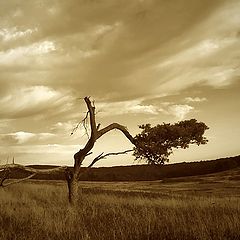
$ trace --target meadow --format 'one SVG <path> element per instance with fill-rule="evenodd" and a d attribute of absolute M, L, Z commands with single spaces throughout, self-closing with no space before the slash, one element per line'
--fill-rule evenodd
<path fill-rule="evenodd" d="M 97 240 L 142 240 L 180 240 L 184 239 L 199 240 L 207 240 L 240 239 L 240 191 L 239 182 L 240 168 L 234 170 L 201 176 L 168 179 L 160 181 L 122 182 L 80 182 L 79 203 L 76 208 L 70 208 L 67 199 L 67 188 L 65 183 L 61 181 L 46 181 L 34 180 L 0 189 L 0 239 L 7 240 L 33 240 L 37 239 L 66 240 L 82 239 Z"/>

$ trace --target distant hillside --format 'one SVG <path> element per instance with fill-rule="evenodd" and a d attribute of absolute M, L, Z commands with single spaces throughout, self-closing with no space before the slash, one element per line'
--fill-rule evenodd
<path fill-rule="evenodd" d="M 183 163 L 171 164 L 161 166 L 155 165 L 143 165 L 127 166 L 109 167 L 93 168 L 85 174 L 83 174 L 80 180 L 85 181 L 138 181 L 159 180 L 168 178 L 172 178 L 190 176 L 200 175 L 214 173 L 223 171 L 235 168 L 240 167 L 240 155 L 238 156 L 218 159 L 216 160 L 211 160 L 196 162 Z M 45 175 L 43 174 L 35 176 L 35 179 L 60 180 L 64 180 L 66 178 L 62 172 L 61 174 Z M 26 176 L 26 172 L 19 170 L 12 172 L 11 178 L 18 178 Z M 41 165 L 31 165 L 31 167 L 44 169 L 49 168 L 55 167 L 57 166 Z"/>

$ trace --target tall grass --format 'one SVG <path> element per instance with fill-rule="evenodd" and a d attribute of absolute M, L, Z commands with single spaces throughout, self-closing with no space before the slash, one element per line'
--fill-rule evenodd
<path fill-rule="evenodd" d="M 0 239 L 8 240 L 32 240 L 36 239 L 67 240 L 81 239 L 104 240 L 113 239 L 120 240 L 159 240 L 180 240 L 184 239 L 199 240 L 211 239 L 215 240 L 232 239 L 240 239 L 240 203 L 238 197 L 227 197 L 223 198 L 185 195 L 181 197 L 172 195 L 166 197 L 146 195 L 142 194 L 119 192 L 114 191 L 104 192 L 89 189 L 81 194 L 78 205 L 75 209 L 69 208 L 66 197 L 67 193 L 66 187 L 62 185 L 54 185 L 26 183 L 17 185 L 4 189 L 0 189 Z"/>

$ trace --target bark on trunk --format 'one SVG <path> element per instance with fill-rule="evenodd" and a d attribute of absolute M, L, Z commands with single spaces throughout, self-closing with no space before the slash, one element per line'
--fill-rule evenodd
<path fill-rule="evenodd" d="M 74 206 L 76 205 L 78 198 L 78 180 L 73 177 L 72 179 L 68 181 L 68 199 L 70 204 Z"/>

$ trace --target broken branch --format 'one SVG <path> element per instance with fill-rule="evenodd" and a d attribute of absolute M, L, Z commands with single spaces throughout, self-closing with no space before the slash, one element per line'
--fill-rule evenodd
<path fill-rule="evenodd" d="M 59 172 L 64 171 L 66 171 L 67 167 L 66 166 L 62 166 L 54 168 L 48 169 L 37 169 L 30 167 L 25 166 L 18 164 L 12 163 L 14 164 L 10 164 L 2 165 L 0 167 L 0 171 L 5 171 L 4 175 L 3 176 L 0 180 L 0 186 L 3 187 L 21 182 L 31 178 L 37 174 L 50 174 Z M 19 179 L 14 181 L 8 182 L 10 183 L 3 184 L 5 180 L 9 179 L 10 170 L 12 170 L 13 169 L 18 169 L 26 171 L 32 173 L 32 174 L 24 178 Z"/>
<path fill-rule="evenodd" d="M 24 181 L 31 178 L 37 174 L 35 173 L 32 174 L 27 177 L 13 181 L 9 182 L 5 184 L 4 185 L 2 180 L 1 186 L 4 187 L 14 184 L 16 184 Z M 4 180 L 6 180 L 5 178 Z"/>
<path fill-rule="evenodd" d="M 67 168 L 66 166 L 62 166 L 54 168 L 48 169 L 37 169 L 30 167 L 25 166 L 18 164 L 5 164 L 7 165 L 2 165 L 0 166 L 0 170 L 9 169 L 9 170 L 12 169 L 19 169 L 27 171 L 32 173 L 39 174 L 51 174 L 56 172 L 63 171 Z"/>

